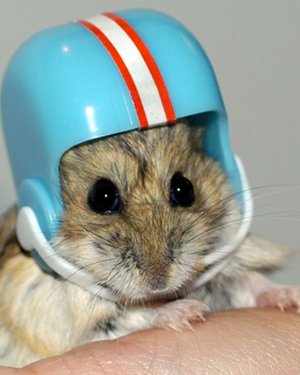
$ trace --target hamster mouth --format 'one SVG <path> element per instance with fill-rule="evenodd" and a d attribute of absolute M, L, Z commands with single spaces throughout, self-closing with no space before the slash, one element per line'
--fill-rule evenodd
<path fill-rule="evenodd" d="M 160 292 L 158 293 L 153 293 L 150 295 L 145 296 L 137 298 L 127 298 L 129 297 L 120 300 L 119 303 L 120 303 L 127 306 L 132 306 L 136 307 L 140 306 L 147 307 L 156 307 L 177 299 L 178 299 L 178 296 L 173 295 L 175 294 L 165 293 Z"/>
<path fill-rule="evenodd" d="M 153 272 L 143 273 L 137 272 L 133 274 L 118 272 L 120 273 L 115 273 L 107 280 L 99 281 L 98 285 L 100 285 L 110 293 L 111 293 L 115 301 L 127 304 L 146 303 L 152 301 L 172 300 L 186 297 L 191 291 L 193 286 L 195 273 L 194 271 L 185 274 L 183 278 L 181 270 L 174 269 L 173 272 L 165 270 L 165 272 Z"/>
<path fill-rule="evenodd" d="M 178 294 L 173 292 L 173 293 L 167 290 L 165 291 L 153 291 L 148 294 L 146 300 L 150 302 L 150 301 L 154 302 L 152 301 L 169 300 L 167 301 L 172 300 L 178 298 Z"/>
<path fill-rule="evenodd" d="M 148 304 L 163 303 L 169 301 L 175 300 L 179 298 L 184 298 L 191 291 L 192 285 L 191 281 L 186 284 L 179 287 L 177 289 L 167 285 L 164 289 L 160 290 L 151 290 L 151 288 L 140 288 L 140 290 L 135 292 L 133 291 L 130 293 L 125 293 L 120 297 L 119 302 L 134 305 L 142 303 L 143 304 Z"/>

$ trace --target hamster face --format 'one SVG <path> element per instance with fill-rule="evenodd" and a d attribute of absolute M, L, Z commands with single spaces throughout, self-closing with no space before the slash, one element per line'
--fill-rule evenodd
<path fill-rule="evenodd" d="M 203 256 L 221 244 L 227 234 L 228 223 L 234 213 L 233 195 L 219 166 L 201 151 L 201 131 L 183 122 L 175 125 L 123 134 L 77 146 L 66 153 L 62 159 L 60 167 L 62 190 L 65 209 L 60 230 L 53 242 L 59 254 L 82 269 L 92 273 L 100 285 L 110 288 L 120 299 L 133 302 L 161 298 L 172 298 L 187 293 L 195 279 L 204 269 Z"/>

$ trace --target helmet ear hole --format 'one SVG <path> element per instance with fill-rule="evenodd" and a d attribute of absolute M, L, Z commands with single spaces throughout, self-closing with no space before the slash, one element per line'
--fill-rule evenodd
<path fill-rule="evenodd" d="M 228 180 L 232 187 L 234 192 L 238 194 L 242 191 L 242 185 L 240 173 L 232 149 L 229 134 L 227 115 L 224 111 L 208 111 L 210 112 L 201 113 L 190 117 L 190 124 L 195 127 L 201 127 L 203 132 L 201 147 L 204 152 L 213 159 L 218 162 L 224 173 L 228 176 Z"/>
<path fill-rule="evenodd" d="M 40 179 L 31 178 L 33 179 L 25 179 L 21 184 L 18 193 L 19 199 L 18 204 L 19 208 L 25 207 L 29 207 L 32 209 L 36 216 L 40 226 L 46 239 L 50 240 L 51 238 L 57 230 L 59 225 L 59 217 L 62 212 L 62 201 L 59 205 L 57 204 L 58 207 L 54 207 L 54 201 L 57 202 L 57 200 L 52 199 L 50 191 L 45 183 Z"/>

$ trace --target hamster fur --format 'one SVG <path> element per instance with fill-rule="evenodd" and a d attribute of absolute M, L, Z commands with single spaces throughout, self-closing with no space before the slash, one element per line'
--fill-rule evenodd
<path fill-rule="evenodd" d="M 71 149 L 63 156 L 60 167 L 62 194 L 65 207 L 59 231 L 52 240 L 52 245 L 60 255 L 95 276 L 99 285 L 107 286 L 119 297 L 117 303 L 102 299 L 59 277 L 43 272 L 33 259 L 20 248 L 15 235 L 16 209 L 9 211 L 0 221 L 0 365 L 22 366 L 35 360 L 59 354 L 86 342 L 120 337 L 134 331 L 154 327 L 168 327 L 180 329 L 201 318 L 208 308 L 212 311 L 233 308 L 264 305 L 299 306 L 300 297 L 299 288 L 285 288 L 284 298 L 278 293 L 281 289 L 264 278 L 259 272 L 274 269 L 282 265 L 290 250 L 249 234 L 231 260 L 230 264 L 210 281 L 196 290 L 192 289 L 193 283 L 205 269 L 203 256 L 226 243 L 238 230 L 240 219 L 239 206 L 225 176 L 216 162 L 204 154 L 201 145 L 202 131 L 182 121 L 176 125 L 123 134 L 87 143 Z M 93 211 L 88 203 L 88 194 L 99 179 L 110 180 L 116 187 L 121 200 L 120 210 L 111 214 L 100 214 Z M 189 207 L 170 204 L 170 186 L 173 176 L 178 172 L 192 183 L 195 199 Z M 156 300 L 164 300 L 158 307 L 150 307 L 147 303 Z"/>

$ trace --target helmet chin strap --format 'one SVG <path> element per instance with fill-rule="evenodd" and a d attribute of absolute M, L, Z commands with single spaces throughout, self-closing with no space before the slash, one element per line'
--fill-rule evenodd
<path fill-rule="evenodd" d="M 216 248 L 215 250 L 204 257 L 203 261 L 204 267 L 208 267 L 207 271 L 201 274 L 201 276 L 194 282 L 193 289 L 196 289 L 212 279 L 216 275 L 229 263 L 234 253 L 242 243 L 248 234 L 251 224 L 253 216 L 253 200 L 250 187 L 248 181 L 243 165 L 239 157 L 235 156 L 235 160 L 240 174 L 242 189 L 241 193 L 243 196 L 243 214 L 238 232 L 229 243 L 220 248 Z"/>
<path fill-rule="evenodd" d="M 35 250 L 48 267 L 63 278 L 102 298 L 113 301 L 117 301 L 117 296 L 107 287 L 99 285 L 93 275 L 79 268 L 62 257 L 58 255 L 44 235 L 34 212 L 30 207 L 22 207 L 18 213 L 17 224 L 17 236 L 22 248 L 28 251 Z M 194 282 L 193 289 L 196 289 L 212 279 L 216 275 L 229 263 L 236 249 L 241 245 L 248 233 L 251 224 L 253 213 L 253 202 L 244 168 L 240 159 L 236 156 L 236 162 L 241 176 L 243 200 L 244 204 L 243 211 L 243 215 L 240 227 L 237 233 L 229 243 L 207 255 L 204 259 L 204 266 L 209 268 Z"/>
<path fill-rule="evenodd" d="M 59 255 L 57 253 L 43 234 L 36 216 L 33 210 L 29 207 L 24 206 L 19 210 L 17 221 L 17 236 L 22 248 L 28 251 L 35 250 L 48 267 L 61 277 L 94 294 L 102 298 L 113 301 L 117 301 L 117 297 L 106 287 L 98 285 L 93 275 L 79 268 Z"/>

